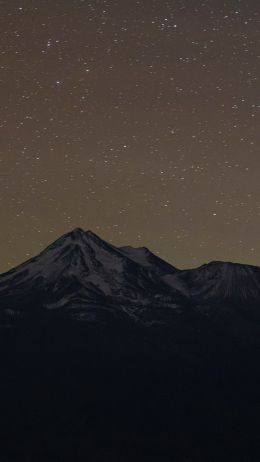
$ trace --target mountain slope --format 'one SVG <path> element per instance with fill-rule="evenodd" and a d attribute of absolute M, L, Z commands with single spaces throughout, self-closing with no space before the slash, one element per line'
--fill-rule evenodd
<path fill-rule="evenodd" d="M 165 261 L 153 254 L 149 249 L 145 247 L 141 247 L 135 248 L 131 246 L 124 246 L 119 248 L 120 252 L 125 255 L 132 260 L 146 268 L 153 270 L 157 274 L 161 276 L 167 274 L 174 274 L 180 271 Z"/>

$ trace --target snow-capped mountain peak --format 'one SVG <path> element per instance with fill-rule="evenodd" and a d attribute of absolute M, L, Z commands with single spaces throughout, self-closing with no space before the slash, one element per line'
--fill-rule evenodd
<path fill-rule="evenodd" d="M 159 276 L 163 270 L 150 262 L 148 266 L 137 259 L 132 258 L 118 248 L 103 240 L 90 230 L 85 232 L 79 227 L 62 236 L 50 245 L 38 255 L 11 271 L 0 277 L 0 297 L 8 304 L 14 294 L 23 294 L 23 298 L 40 297 L 44 306 L 65 306 L 84 305 L 97 294 L 105 299 L 119 303 L 147 303 L 152 301 L 155 295 L 174 294 L 174 289 L 165 287 Z M 145 252 L 150 259 L 152 255 L 146 248 Z"/>

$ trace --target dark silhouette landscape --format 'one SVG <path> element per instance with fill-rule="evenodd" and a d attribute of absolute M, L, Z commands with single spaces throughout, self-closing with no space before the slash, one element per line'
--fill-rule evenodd
<path fill-rule="evenodd" d="M 214 461 L 227 460 L 246 461 L 257 460 L 260 455 L 259 361 L 260 343 L 260 267 L 215 261 L 194 269 L 180 270 L 161 259 L 144 247 L 114 247 L 92 232 L 76 229 L 57 240 L 34 258 L 0 276 L 0 332 L 2 378 L 0 385 L 1 414 L 0 419 L 1 443 L 1 461 L 124 461 Z"/>

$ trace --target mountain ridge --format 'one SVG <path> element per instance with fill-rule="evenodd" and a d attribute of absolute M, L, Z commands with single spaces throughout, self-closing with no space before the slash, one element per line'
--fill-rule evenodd
<path fill-rule="evenodd" d="M 187 307 L 197 314 L 203 310 L 197 306 L 219 306 L 220 312 L 225 305 L 260 306 L 260 267 L 229 262 L 214 261 L 194 269 L 182 270 L 176 268 L 155 255 L 148 248 L 127 246 L 117 247 L 105 241 L 90 230 L 86 231 L 80 228 L 76 228 L 57 239 L 38 254 L 10 271 L 0 275 L 0 311 L 12 310 L 16 313 L 28 311 L 28 306 L 35 306 L 45 310 L 61 310 L 78 319 L 99 319 L 99 313 L 105 309 L 111 318 L 124 316 L 142 322 L 166 322 L 165 319 L 178 313 L 186 313 Z M 208 313 L 214 313 L 213 308 L 209 308 Z M 93 309 L 93 304 L 100 308 Z"/>
<path fill-rule="evenodd" d="M 97 241 L 103 242 L 115 249 L 124 252 L 126 257 L 127 250 L 132 250 L 140 251 L 149 254 L 162 262 L 172 268 L 178 271 L 190 271 L 199 269 L 203 267 L 215 265 L 236 265 L 249 267 L 256 268 L 260 268 L 260 265 L 255 265 L 247 263 L 235 262 L 227 260 L 211 260 L 207 262 L 203 263 L 198 266 L 194 267 L 183 268 L 179 268 L 175 266 L 170 262 L 152 252 L 148 247 L 144 246 L 139 247 L 128 245 L 120 246 L 118 247 L 108 242 L 101 238 L 89 228 L 86 232 L 81 227 L 77 227 L 62 235 L 56 239 L 48 245 L 41 251 L 37 254 L 22 262 L 8 270 L 0 273 L 0 277 L 12 272 L 13 271 L 38 257 L 44 252 L 66 238 L 70 238 L 73 242 L 82 239 L 82 237 L 89 237 Z"/>

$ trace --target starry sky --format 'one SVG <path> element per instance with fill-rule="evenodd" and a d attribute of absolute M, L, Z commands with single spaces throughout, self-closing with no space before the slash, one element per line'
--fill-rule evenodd
<path fill-rule="evenodd" d="M 5 271 L 36 254 L 62 234 L 76 227 L 90 229 L 104 239 L 116 245 L 146 246 L 163 258 L 180 268 L 194 267 L 211 260 L 227 260 L 260 265 L 260 180 L 259 124 L 260 94 L 259 78 L 260 64 L 260 0 L 0 0 L 0 88 L 1 102 L 0 137 L 0 272 Z"/>

